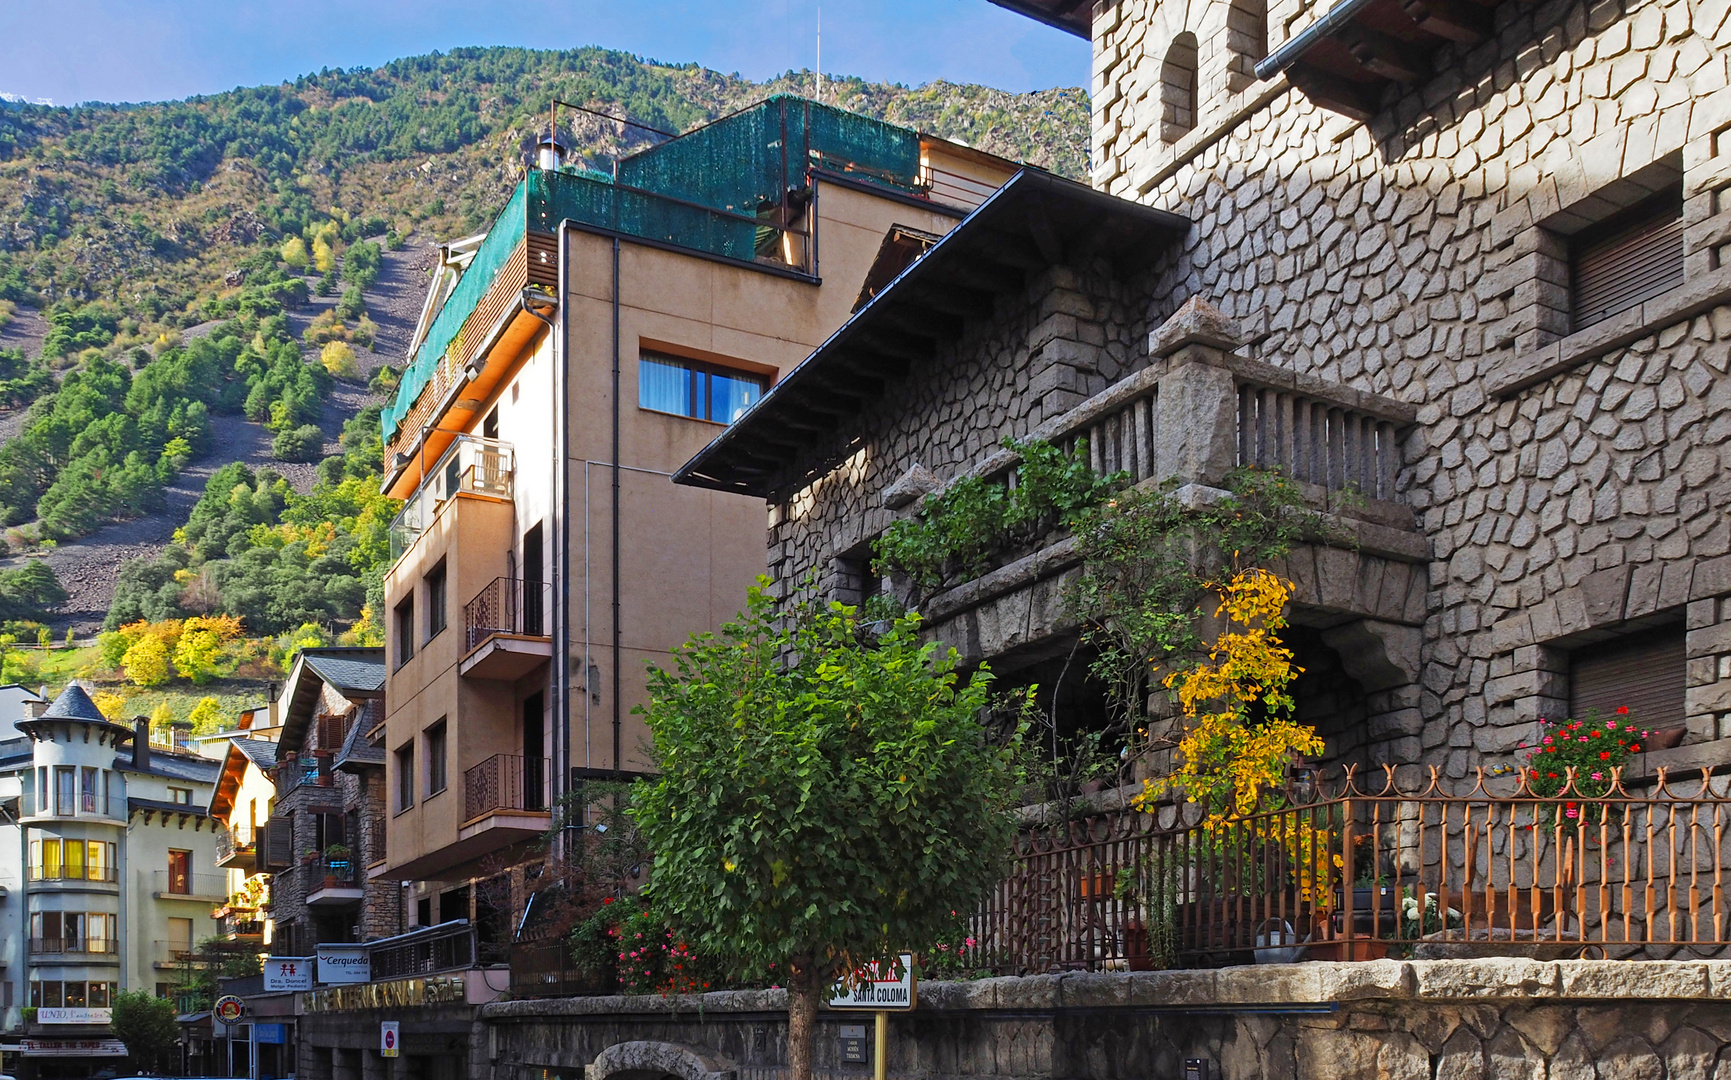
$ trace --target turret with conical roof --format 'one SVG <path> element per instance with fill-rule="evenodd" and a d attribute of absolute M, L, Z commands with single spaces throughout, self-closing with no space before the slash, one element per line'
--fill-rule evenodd
<path fill-rule="evenodd" d="M 105 717 L 81 684 L 73 681 L 61 692 L 41 715 L 22 719 L 16 722 L 17 729 L 36 741 L 55 741 L 63 734 L 87 738 L 94 734 L 99 746 L 106 745 L 118 746 L 133 736 L 132 728 Z"/>

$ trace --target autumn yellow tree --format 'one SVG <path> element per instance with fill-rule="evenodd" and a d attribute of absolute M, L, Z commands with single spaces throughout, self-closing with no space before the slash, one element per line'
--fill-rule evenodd
<path fill-rule="evenodd" d="M 1183 715 L 1184 732 L 1178 746 L 1180 763 L 1168 776 L 1147 780 L 1138 801 L 1145 809 L 1170 790 L 1181 789 L 1189 800 L 1206 806 L 1211 824 L 1255 814 L 1265 794 L 1282 786 L 1289 766 L 1296 758 L 1321 753 L 1324 747 L 1314 728 L 1294 721 L 1290 685 L 1301 671 L 1277 635 L 1287 624 L 1283 610 L 1291 592 L 1291 584 L 1264 569 L 1250 568 L 1235 572 L 1230 579 L 1212 590 L 1221 598 L 1215 615 L 1227 623 L 1208 650 L 1206 661 L 1167 675 L 1165 685 L 1174 692 Z"/>
<path fill-rule="evenodd" d="M 323 346 L 320 353 L 321 363 L 332 376 L 342 379 L 352 379 L 357 377 L 359 373 L 354 350 L 348 343 L 341 341 L 330 341 Z"/>
<path fill-rule="evenodd" d="M 173 663 L 177 672 L 197 685 L 208 683 L 217 673 L 217 669 L 224 647 L 241 634 L 239 617 L 218 615 L 189 618 L 185 620 L 173 650 Z"/>
<path fill-rule="evenodd" d="M 128 647 L 121 660 L 121 666 L 128 680 L 139 686 L 152 687 L 166 682 L 169 677 L 169 649 L 161 637 L 153 634 L 146 634 L 139 637 Z"/>
<path fill-rule="evenodd" d="M 303 269 L 309 265 L 309 258 L 307 246 L 304 240 L 298 236 L 291 236 L 281 247 L 280 254 L 283 261 L 290 266 L 299 269 Z"/>

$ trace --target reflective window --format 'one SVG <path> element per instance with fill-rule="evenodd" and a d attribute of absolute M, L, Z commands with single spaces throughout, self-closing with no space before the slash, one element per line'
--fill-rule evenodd
<path fill-rule="evenodd" d="M 767 382 L 764 377 L 726 368 L 664 355 L 644 353 L 640 357 L 639 380 L 639 403 L 641 408 L 727 424 L 736 420 L 763 395 Z"/>

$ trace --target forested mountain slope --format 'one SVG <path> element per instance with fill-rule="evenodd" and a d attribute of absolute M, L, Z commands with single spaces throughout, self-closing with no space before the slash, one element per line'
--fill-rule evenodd
<path fill-rule="evenodd" d="M 55 626 L 233 616 L 248 635 L 281 635 L 309 623 L 333 633 L 356 622 L 383 569 L 383 528 L 394 508 L 376 497 L 377 412 L 414 321 L 430 244 L 484 229 L 518 175 L 525 145 L 554 97 L 670 132 L 684 130 L 780 90 L 811 93 L 811 76 L 794 74 L 763 84 L 689 65 L 666 65 L 599 48 L 553 51 L 479 47 L 400 60 L 374 70 L 323 71 L 291 82 L 162 104 L 60 108 L 0 102 L 0 540 L 0 621 L 39 620 Z M 1025 95 L 939 83 L 913 88 L 826 77 L 825 100 L 1078 177 L 1086 170 L 1087 96 L 1080 88 Z M 578 113 L 580 149 L 597 160 L 645 145 L 642 130 Z M 22 573 L 38 557 L 68 586 L 69 599 L 40 572 Z"/>

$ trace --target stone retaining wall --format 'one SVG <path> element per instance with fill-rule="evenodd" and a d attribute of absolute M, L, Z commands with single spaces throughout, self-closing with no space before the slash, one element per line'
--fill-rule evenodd
<path fill-rule="evenodd" d="M 1185 1058 L 1207 1057 L 1221 1080 L 1610 1080 L 1681 1080 L 1731 1074 L 1731 964 L 1712 962 L 1536 961 L 1497 959 L 1242 967 L 1211 971 L 1075 974 L 924 984 L 915 1013 L 892 1018 L 889 1074 L 910 1080 L 984 1076 L 1101 1080 L 1177 1078 Z M 673 998 L 612 997 L 499 1003 L 481 1008 L 472 1076 L 508 1080 L 527 1068 L 588 1069 L 588 1080 L 609 1080 L 650 1061 L 689 1080 L 765 1080 L 785 1074 L 785 997 L 781 991 L 748 991 Z M 839 1024 L 870 1024 L 870 1015 L 826 1011 L 820 1016 L 817 1072 L 841 1080 L 870 1076 L 870 1065 L 840 1063 Z"/>

